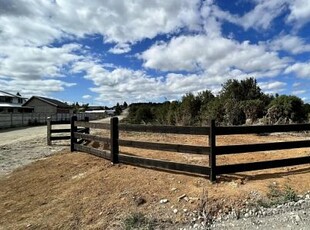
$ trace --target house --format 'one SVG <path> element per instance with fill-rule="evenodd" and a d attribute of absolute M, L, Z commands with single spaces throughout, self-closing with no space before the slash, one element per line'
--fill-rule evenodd
<path fill-rule="evenodd" d="M 30 107 L 34 108 L 33 112 L 36 113 L 54 114 L 61 113 L 72 113 L 73 111 L 73 109 L 68 105 L 62 102 L 57 100 L 44 97 L 34 96 L 32 96 L 28 101 L 23 104 L 23 106 Z"/>
<path fill-rule="evenodd" d="M 32 112 L 33 110 L 33 108 L 25 106 L 26 107 L 21 106 L 26 102 L 26 98 L 21 96 L 22 95 L 16 94 L 16 95 L 0 90 L 0 113 L 13 113 Z"/>

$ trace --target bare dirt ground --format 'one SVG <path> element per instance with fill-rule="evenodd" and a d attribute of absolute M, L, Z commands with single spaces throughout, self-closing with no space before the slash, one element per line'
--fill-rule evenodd
<path fill-rule="evenodd" d="M 5 172 L 0 175 L 0 229 L 124 229 L 123 220 L 131 213 L 141 212 L 151 219 L 160 221 L 159 228 L 166 229 L 177 229 L 181 227 L 188 229 L 194 215 L 202 206 L 203 202 L 224 212 L 232 208 L 242 208 L 250 194 L 264 195 L 268 190 L 268 186 L 275 182 L 281 186 L 288 185 L 301 195 L 310 189 L 310 165 L 298 166 L 219 176 L 217 184 L 211 184 L 208 179 L 202 175 L 187 175 L 174 172 L 161 171 L 124 165 L 112 165 L 107 161 L 85 153 L 78 152 L 70 153 L 68 146 L 57 146 L 47 147 L 44 132 L 37 131 L 34 138 L 29 138 L 35 131 L 30 131 L 26 140 L 20 139 L 14 132 L 9 134 L 1 132 L 0 136 L 16 137 L 14 142 L 0 144 L 1 152 L 1 168 Z M 309 155 L 310 148 L 292 150 L 261 152 L 249 154 L 238 154 L 218 157 L 218 164 L 232 164 L 236 162 L 259 161 L 267 159 L 277 159 Z M 208 145 L 207 136 L 196 136 L 129 133 L 121 133 L 119 138 L 199 145 Z M 149 151 L 131 148 L 120 148 L 121 152 L 159 159 L 164 159 L 201 165 L 208 164 L 207 156 L 155 151 Z M 294 134 L 290 135 L 279 134 L 267 136 L 245 135 L 225 136 L 218 138 L 218 144 L 234 144 L 268 142 L 291 140 L 310 140 L 309 135 Z M 6 162 L 16 160 L 13 167 L 6 168 Z M 41 159 L 30 164 L 24 163 L 25 159 L 35 160 Z M 3 155 L 9 155 L 11 160 L 3 159 Z M 36 155 L 36 148 L 41 149 L 41 154 Z M 30 157 L 22 158 L 27 151 Z M 19 164 L 24 166 L 16 169 L 12 172 Z M 249 228 L 244 224 L 241 229 Z M 107 135 L 101 132 L 100 135 Z"/>

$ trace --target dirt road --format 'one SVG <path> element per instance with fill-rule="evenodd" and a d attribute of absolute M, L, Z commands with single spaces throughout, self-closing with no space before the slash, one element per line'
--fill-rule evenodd
<path fill-rule="evenodd" d="M 11 172 L 18 167 L 26 165 L 34 161 L 44 158 L 69 147 L 69 140 L 59 141 L 48 147 L 46 138 L 47 134 L 47 126 L 37 126 L 35 127 L 27 127 L 2 130 L 0 130 L 0 176 L 6 175 Z M 99 120 L 93 121 L 92 122 L 108 123 L 110 121 L 110 117 Z M 70 127 L 70 125 L 56 125 L 52 128 L 66 128 Z M 122 120 L 126 115 L 126 114 L 122 115 L 117 117 Z"/>

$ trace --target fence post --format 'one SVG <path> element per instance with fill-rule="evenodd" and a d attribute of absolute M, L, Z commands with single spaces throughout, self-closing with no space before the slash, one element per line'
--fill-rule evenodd
<path fill-rule="evenodd" d="M 90 134 L 90 128 L 89 127 L 85 129 L 85 134 Z M 84 121 L 87 122 L 89 122 L 89 117 L 85 117 Z"/>
<path fill-rule="evenodd" d="M 119 145 L 118 141 L 119 137 L 118 120 L 118 118 L 116 117 L 112 117 L 110 120 L 110 139 L 111 157 L 111 162 L 114 164 L 119 163 L 119 157 L 118 159 L 119 149 Z"/>
<path fill-rule="evenodd" d="M 77 117 L 76 116 L 72 116 L 71 119 L 71 139 L 70 137 L 71 143 L 71 152 L 75 151 L 74 146 L 75 143 L 77 143 L 77 139 L 75 138 L 74 133 L 77 132 L 77 126 L 74 125 L 75 121 L 77 121 Z"/>
<path fill-rule="evenodd" d="M 51 119 L 49 116 L 47 119 L 47 145 L 51 145 Z"/>
<path fill-rule="evenodd" d="M 215 150 L 216 144 L 215 121 L 216 120 L 211 120 L 210 125 L 209 142 L 210 149 L 209 158 L 210 176 L 210 181 L 212 182 L 216 181 L 216 152 Z"/>

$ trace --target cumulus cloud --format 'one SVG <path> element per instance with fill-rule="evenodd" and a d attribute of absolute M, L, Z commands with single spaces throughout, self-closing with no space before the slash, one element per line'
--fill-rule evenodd
<path fill-rule="evenodd" d="M 261 89 L 266 93 L 270 94 L 279 93 L 285 90 L 285 88 L 287 85 L 287 83 L 278 81 L 271 81 L 267 82 L 259 82 L 258 84 Z"/>
<path fill-rule="evenodd" d="M 33 47 L 29 46 L 23 47 L 13 46 L 1 44 L 0 47 L 0 53 L 4 56 L 0 61 L 0 75 L 6 76 L 10 78 L 18 78 L 28 80 L 40 79 L 44 77 L 58 77 L 62 76 L 62 71 L 64 67 L 74 61 L 81 59 L 82 58 L 73 52 L 80 49 L 80 45 L 74 44 L 67 44 L 60 47 L 50 47 L 46 46 L 40 47 Z"/>
<path fill-rule="evenodd" d="M 277 50 L 275 51 L 284 50 L 293 54 L 298 54 L 308 52 L 310 52 L 310 44 L 306 44 L 308 43 L 303 38 L 293 35 L 291 35 L 287 34 L 289 35 L 280 36 L 273 40 L 268 43 L 268 45 L 271 50 Z"/>
<path fill-rule="evenodd" d="M 280 70 L 286 67 L 288 60 L 284 58 L 279 58 L 277 53 L 267 51 L 265 46 L 252 44 L 247 41 L 240 43 L 236 41 L 222 37 L 210 37 L 206 35 L 192 35 L 188 36 L 173 37 L 171 41 L 159 43 L 154 45 L 140 55 L 140 57 L 144 62 L 144 67 L 167 71 L 191 71 L 204 70 L 211 74 L 218 74 L 225 73 L 233 69 L 238 69 L 246 73 L 253 72 L 258 75 L 263 74 L 270 75 L 270 73 L 278 74 Z"/>
<path fill-rule="evenodd" d="M 307 63 L 296 63 L 290 66 L 285 69 L 284 73 L 288 74 L 290 73 L 294 73 L 298 76 L 296 77 L 305 78 L 310 78 L 310 64 L 309 62 Z"/>
<path fill-rule="evenodd" d="M 131 50 L 130 45 L 125 43 L 126 44 L 118 44 L 114 46 L 114 47 L 109 50 L 109 52 L 116 54 L 120 54 L 129 52 Z"/>
<path fill-rule="evenodd" d="M 295 0 L 291 1 L 289 6 L 290 10 L 290 13 L 287 19 L 287 21 L 291 23 L 295 23 L 298 27 L 300 27 L 307 23 L 309 23 L 310 19 L 310 2 L 307 0 Z"/>
<path fill-rule="evenodd" d="M 43 96 L 47 96 L 51 92 L 58 92 L 63 91 L 68 87 L 72 87 L 76 85 L 76 83 L 74 83 L 66 82 L 55 79 L 47 79 L 43 80 L 39 79 L 35 80 L 30 80 L 24 79 L 26 80 L 20 79 L 4 80 L 0 80 L 1 89 L 5 91 L 12 92 L 20 92 L 23 96 L 30 97 L 34 95 Z"/>

